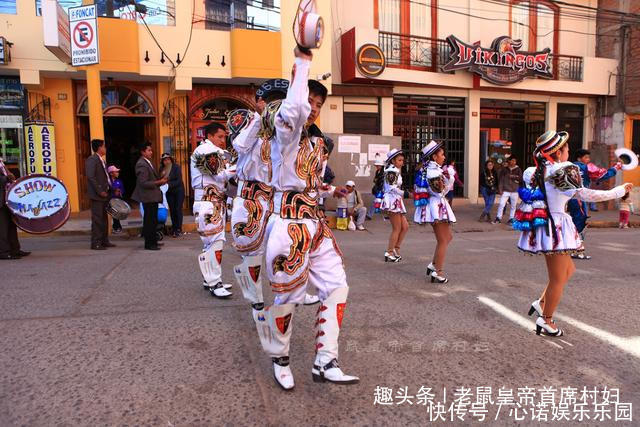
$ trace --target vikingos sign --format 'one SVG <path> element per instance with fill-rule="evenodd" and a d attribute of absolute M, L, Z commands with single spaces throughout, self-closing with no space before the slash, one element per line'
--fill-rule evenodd
<path fill-rule="evenodd" d="M 484 79 L 494 84 L 505 85 L 516 83 L 527 77 L 553 78 L 550 66 L 550 48 L 537 52 L 518 51 L 522 46 L 522 40 L 515 40 L 508 36 L 502 36 L 495 39 L 492 43 L 490 48 L 484 48 L 477 44 L 471 45 L 465 43 L 452 35 L 446 38 L 451 48 L 449 62 L 442 67 L 442 71 L 468 70 L 480 75 Z"/>

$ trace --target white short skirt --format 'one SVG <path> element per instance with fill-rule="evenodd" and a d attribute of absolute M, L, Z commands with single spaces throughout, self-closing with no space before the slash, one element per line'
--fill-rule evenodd
<path fill-rule="evenodd" d="M 427 204 L 423 206 L 417 207 L 414 216 L 414 222 L 421 224 L 441 222 L 454 223 L 456 222 L 456 218 L 450 205 L 445 197 L 432 196 L 428 200 Z"/>
<path fill-rule="evenodd" d="M 398 195 L 390 194 L 392 193 L 384 194 L 380 208 L 383 211 L 391 213 L 402 213 L 402 214 L 406 213 L 406 209 L 403 200 L 403 198 Z"/>
<path fill-rule="evenodd" d="M 518 243 L 518 248 L 525 252 L 533 254 L 572 254 L 582 252 L 584 249 L 582 241 L 570 216 L 565 213 L 555 212 L 551 214 L 554 220 L 557 233 L 557 239 L 554 243 L 550 220 L 546 227 L 538 227 L 531 231 L 521 231 Z"/>

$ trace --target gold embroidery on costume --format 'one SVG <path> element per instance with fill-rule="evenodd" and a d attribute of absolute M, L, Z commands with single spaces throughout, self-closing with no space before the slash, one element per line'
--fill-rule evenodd
<path fill-rule="evenodd" d="M 308 253 L 311 247 L 312 239 L 307 226 L 303 224 L 292 223 L 288 225 L 287 231 L 292 242 L 290 246 L 289 256 L 279 255 L 274 258 L 272 267 L 274 274 L 281 271 L 289 275 L 294 275 L 304 264 L 304 258 Z"/>

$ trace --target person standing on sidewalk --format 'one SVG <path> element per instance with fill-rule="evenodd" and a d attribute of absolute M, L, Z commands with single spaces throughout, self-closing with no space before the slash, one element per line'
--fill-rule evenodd
<path fill-rule="evenodd" d="M 629 193 L 626 193 L 621 199 L 619 203 L 619 228 L 629 228 L 629 220 L 630 214 L 634 213 L 634 208 L 633 204 L 629 198 Z"/>
<path fill-rule="evenodd" d="M 443 173 L 448 176 L 454 180 L 454 184 L 451 190 L 445 196 L 449 203 L 450 207 L 454 206 L 453 205 L 453 201 L 455 190 L 455 186 L 457 185 L 462 188 L 464 188 L 464 183 L 460 180 L 458 172 L 455 165 L 455 160 L 450 160 L 448 165 L 443 167 Z"/>
<path fill-rule="evenodd" d="M 22 252 L 18 238 L 17 228 L 12 219 L 12 214 L 5 202 L 7 188 L 11 182 L 15 181 L 15 177 L 4 165 L 2 158 L 0 158 L 0 260 L 12 260 L 27 256 L 31 253 L 23 250 Z"/>
<path fill-rule="evenodd" d="M 486 222 L 490 222 L 491 209 L 492 209 L 494 203 L 497 190 L 498 178 L 492 159 L 488 159 L 481 174 L 480 183 L 480 188 L 485 204 L 483 211 L 479 219 L 481 221 L 486 218 Z"/>
<path fill-rule="evenodd" d="M 158 222 L 158 204 L 163 201 L 162 193 L 159 187 L 167 183 L 169 178 L 159 176 L 151 162 L 153 153 L 150 142 L 146 142 L 141 145 L 140 150 L 141 155 L 135 166 L 136 178 L 136 186 L 132 198 L 142 204 L 144 212 L 143 223 L 143 234 L 145 241 L 145 250 L 158 250 L 159 248 L 156 231 Z"/>
<path fill-rule="evenodd" d="M 515 157 L 511 156 L 506 167 L 503 167 L 499 174 L 498 185 L 498 193 L 501 194 L 497 215 L 493 223 L 496 224 L 500 223 L 503 215 L 507 200 L 510 200 L 510 206 L 509 223 L 512 222 L 516 211 L 518 200 L 518 190 L 522 181 L 522 170 L 517 164 Z"/>
<path fill-rule="evenodd" d="M 112 185 L 110 177 L 107 171 L 104 159 L 106 155 L 106 146 L 104 140 L 94 138 L 91 142 L 91 146 L 94 153 L 85 160 L 85 170 L 88 182 L 87 189 L 88 195 L 91 201 L 91 250 L 104 250 L 108 247 L 116 246 L 108 241 L 108 221 L 106 209 L 109 199 L 109 192 Z"/>
<path fill-rule="evenodd" d="M 182 179 L 182 173 L 180 165 L 176 164 L 169 153 L 164 153 L 161 157 L 163 168 L 162 174 L 168 178 L 169 187 L 166 193 L 167 202 L 169 206 L 172 224 L 172 237 L 179 237 L 182 232 L 183 216 L 182 207 L 185 196 L 185 192 Z"/>

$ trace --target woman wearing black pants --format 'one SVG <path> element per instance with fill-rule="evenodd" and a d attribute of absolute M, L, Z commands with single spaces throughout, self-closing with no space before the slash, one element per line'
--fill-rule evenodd
<path fill-rule="evenodd" d="M 169 181 L 168 183 L 169 187 L 166 193 L 166 197 L 169 208 L 172 224 L 172 233 L 173 237 L 178 237 L 182 232 L 183 215 L 182 208 L 185 195 L 182 179 L 182 174 L 180 166 L 173 161 L 173 159 L 169 153 L 164 153 L 161 157 L 163 165 L 163 176 L 167 177 Z"/>

